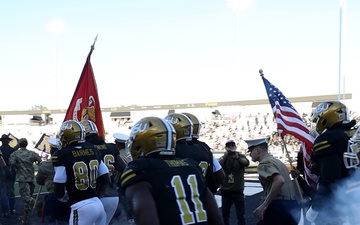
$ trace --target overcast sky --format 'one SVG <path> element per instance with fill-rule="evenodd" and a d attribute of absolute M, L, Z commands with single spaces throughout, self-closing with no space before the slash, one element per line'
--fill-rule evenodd
<path fill-rule="evenodd" d="M 340 0 L 334 0 L 274 0 L 270 1 L 260 0 L 183 0 L 179 1 L 157 0 L 108 0 L 104 1 L 84 0 L 73 1 L 19 0 L 17 1 L 3 1 L 0 8 L 1 46 L 0 57 L 1 99 L 0 110 L 26 110 L 35 105 L 42 105 L 51 109 L 68 107 L 95 36 L 99 35 L 91 61 L 98 87 L 101 107 L 113 107 L 132 104 L 143 105 L 181 103 L 188 103 L 261 99 L 267 98 L 258 70 L 263 68 L 266 78 L 276 86 L 288 97 L 333 94 L 339 94 Z M 357 81 L 359 74 L 357 66 L 360 62 L 360 0 L 347 0 L 347 7 L 343 9 L 342 44 L 342 74 L 345 78 L 345 92 L 352 92 L 354 101 L 359 102 L 360 94 Z M 241 3 L 240 7 L 236 7 L 237 2 Z"/>

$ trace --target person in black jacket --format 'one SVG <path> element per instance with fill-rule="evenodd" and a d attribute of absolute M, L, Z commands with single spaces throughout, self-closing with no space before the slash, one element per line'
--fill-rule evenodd
<path fill-rule="evenodd" d="M 13 214 L 16 212 L 15 209 L 15 196 L 14 187 L 15 183 L 16 175 L 15 171 L 11 169 L 11 167 L 9 164 L 9 158 L 11 154 L 15 151 L 15 149 L 9 145 L 10 141 L 13 139 L 8 136 L 10 135 L 3 134 L 0 139 L 2 143 L 0 150 L 1 151 L 3 156 L 2 156 L 6 164 L 6 168 L 3 168 L 4 174 L 4 182 L 1 182 L 0 189 L 1 187 L 1 205 L 3 216 L 6 217 L 11 213 Z"/>

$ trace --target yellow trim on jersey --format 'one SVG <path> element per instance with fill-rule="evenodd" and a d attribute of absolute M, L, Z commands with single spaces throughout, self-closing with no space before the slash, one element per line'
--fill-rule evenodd
<path fill-rule="evenodd" d="M 121 185 L 122 185 L 130 179 L 136 176 L 135 172 L 134 174 L 133 171 L 134 170 L 130 169 L 126 171 L 122 174 L 121 179 Z"/>
<path fill-rule="evenodd" d="M 313 148 L 316 152 L 317 151 L 325 149 L 330 147 L 331 146 L 328 142 L 327 140 L 320 142 L 316 144 Z"/>
<path fill-rule="evenodd" d="M 52 162 L 59 162 L 58 156 L 52 156 L 51 158 Z"/>

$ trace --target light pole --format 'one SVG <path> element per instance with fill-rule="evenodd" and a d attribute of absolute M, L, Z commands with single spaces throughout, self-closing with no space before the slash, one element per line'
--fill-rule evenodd
<path fill-rule="evenodd" d="M 239 64 L 240 58 L 240 12 L 245 11 L 251 4 L 252 0 L 227 0 L 227 6 L 231 9 L 235 11 L 237 15 L 237 39 L 236 43 L 237 53 L 237 60 Z"/>
<path fill-rule="evenodd" d="M 340 0 L 340 4 L 339 33 L 339 56 L 338 87 L 338 100 L 345 100 L 345 83 L 346 69 L 346 62 L 347 64 L 346 58 L 347 54 L 346 37 L 346 22 L 347 0 Z M 341 90 L 341 82 L 343 82 L 343 89 Z M 341 91 L 342 93 L 343 94 L 341 97 Z"/>
<path fill-rule="evenodd" d="M 63 22 L 59 20 L 56 20 L 54 21 L 45 25 L 46 30 L 50 32 L 53 36 L 53 40 L 54 56 L 54 74 L 55 78 L 56 94 L 56 107 L 59 108 L 58 103 L 58 90 L 57 71 L 57 35 L 61 33 L 64 28 L 64 24 Z"/>

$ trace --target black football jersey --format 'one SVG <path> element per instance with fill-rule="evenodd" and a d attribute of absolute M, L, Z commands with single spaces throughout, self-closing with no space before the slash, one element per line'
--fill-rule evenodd
<path fill-rule="evenodd" d="M 207 189 L 202 172 L 195 161 L 191 159 L 167 158 L 147 158 L 140 158 L 129 163 L 121 177 L 121 184 L 124 189 L 137 182 L 144 181 L 150 183 L 153 191 L 152 194 L 155 201 L 160 222 L 160 224 L 170 224 L 174 225 L 191 224 L 208 224 L 207 214 L 204 202 L 204 194 Z"/>
<path fill-rule="evenodd" d="M 52 157 L 52 162 L 54 167 L 65 167 L 66 175 L 67 179 L 66 184 L 66 189 L 69 196 L 69 203 L 72 204 L 86 199 L 91 198 L 96 196 L 97 184 L 98 172 L 101 161 L 101 155 L 97 149 L 91 145 L 85 144 L 74 146 L 69 146 L 63 149 L 56 151 Z"/>
<path fill-rule="evenodd" d="M 320 183 L 325 182 L 323 183 L 329 184 L 336 181 L 340 179 L 348 176 L 349 170 L 345 167 L 343 159 L 343 153 L 347 151 L 348 145 L 348 141 L 350 138 L 349 130 L 344 129 L 340 126 L 339 128 L 329 129 L 315 139 L 314 143 L 312 159 L 320 164 L 321 175 L 319 179 Z"/>
<path fill-rule="evenodd" d="M 106 143 L 106 150 L 104 150 L 100 151 L 103 157 L 103 161 L 107 167 L 108 167 L 110 176 L 112 176 L 114 173 L 115 168 L 116 170 L 115 164 L 115 160 L 120 154 L 119 150 L 118 149 L 115 144 L 110 143 Z"/>
<path fill-rule="evenodd" d="M 213 172 L 213 156 L 211 152 L 206 149 L 203 145 L 195 141 L 178 141 L 176 144 L 176 151 L 175 156 L 181 158 L 190 158 L 194 160 L 198 163 L 198 165 L 202 170 L 206 180 L 208 186 L 212 192 L 216 192 L 218 186 L 216 183 Z"/>
<path fill-rule="evenodd" d="M 94 145 L 97 150 L 101 153 L 102 159 L 104 163 L 107 167 L 109 171 L 109 175 L 112 177 L 114 173 L 115 169 L 115 161 L 116 157 L 120 154 L 115 144 L 106 143 L 102 138 L 95 135 L 91 135 L 86 138 L 86 141 Z"/>

